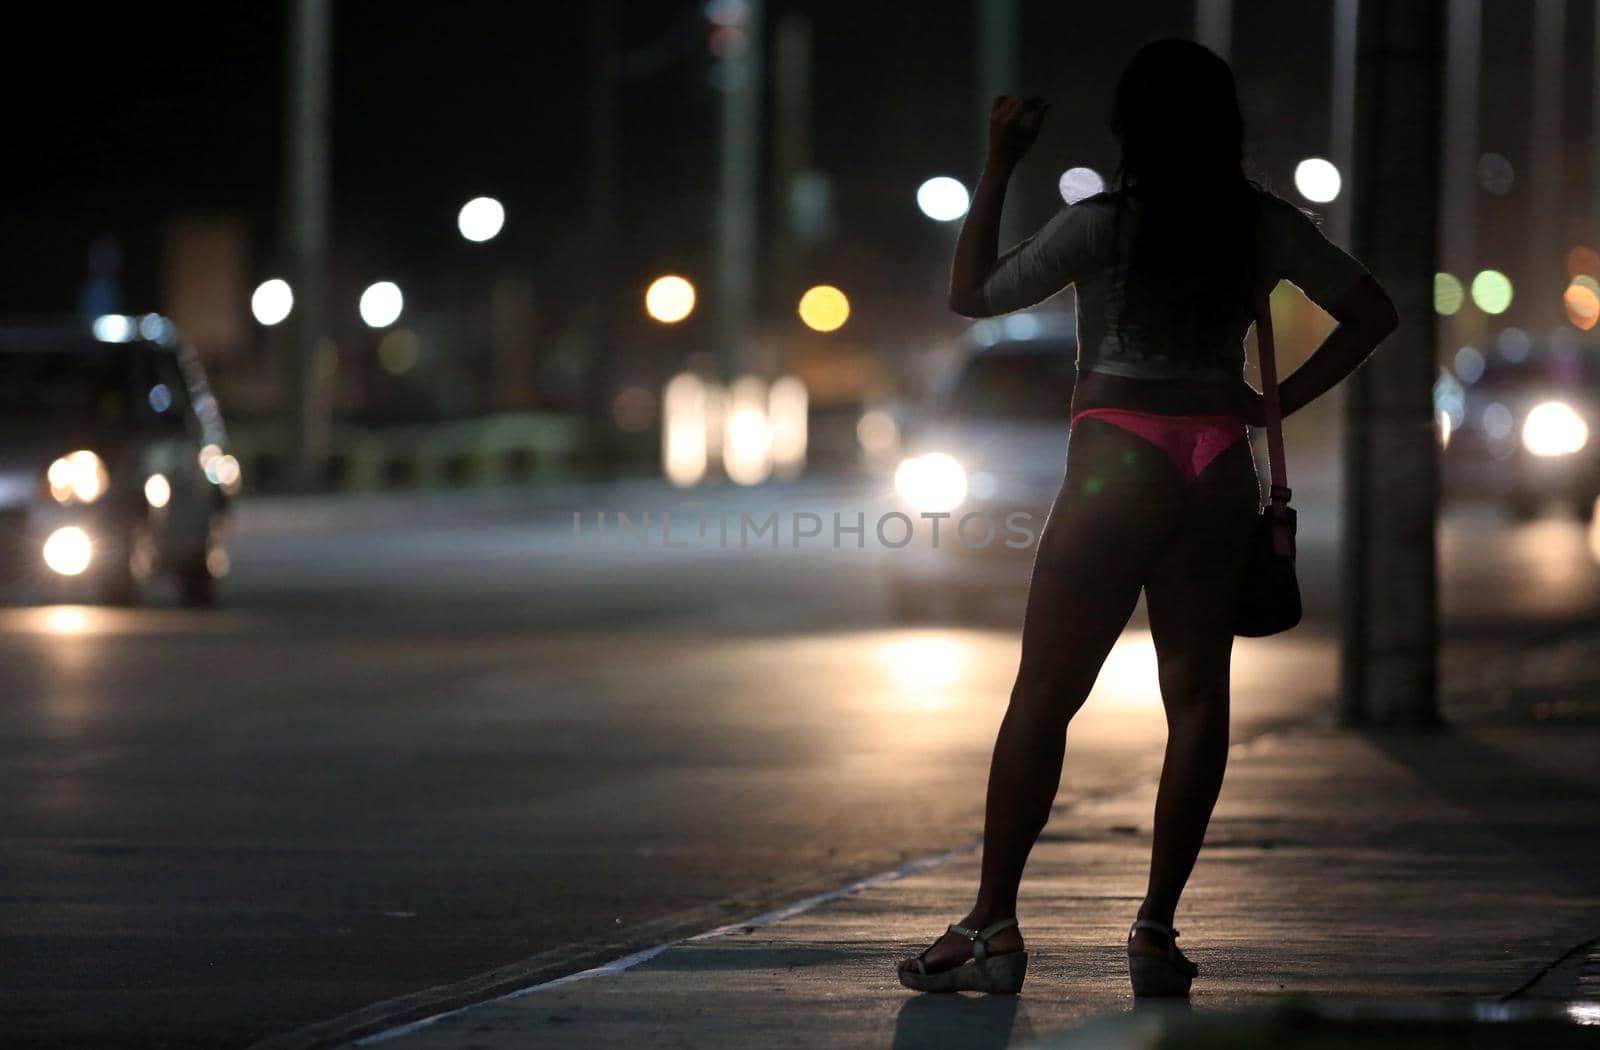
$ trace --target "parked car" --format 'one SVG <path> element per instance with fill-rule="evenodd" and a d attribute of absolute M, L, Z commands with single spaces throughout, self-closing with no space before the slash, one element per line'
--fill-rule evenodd
<path fill-rule="evenodd" d="M 1583 346 L 1574 341 L 1531 342 L 1520 331 L 1511 330 L 1487 354 L 1469 346 L 1458 352 L 1450 370 L 1442 374 L 1435 389 L 1435 406 L 1442 449 L 1442 489 L 1447 500 L 1487 500 L 1500 504 L 1520 519 L 1532 517 L 1550 502 L 1559 501 L 1588 521 L 1600 496 L 1600 377 L 1600 346 Z"/>
<path fill-rule="evenodd" d="M 170 321 L 157 315 L 100 317 L 91 328 L 76 326 L 0 327 L 0 548 L 8 581 L 59 595 L 82 589 L 105 603 L 137 603 L 147 583 L 162 573 L 174 577 L 183 603 L 204 606 L 216 600 L 217 579 L 228 569 L 224 532 L 230 502 L 240 483 L 238 463 L 228 454 L 223 422 L 195 352 L 180 341 Z"/>
<path fill-rule="evenodd" d="M 945 603 L 968 609 L 993 592 L 1026 587 L 1039 534 L 1064 475 L 1071 401 L 1076 379 L 1076 332 L 1071 313 L 1030 312 L 977 322 L 969 334 L 960 357 L 907 430 L 902 442 L 904 455 L 894 473 L 899 508 L 918 525 L 916 539 L 888 557 L 891 594 L 896 611 L 907 620 L 923 618 Z M 933 546 L 931 524 L 940 524 L 939 546 Z M 948 518 L 924 519 L 925 514 L 949 514 Z"/>

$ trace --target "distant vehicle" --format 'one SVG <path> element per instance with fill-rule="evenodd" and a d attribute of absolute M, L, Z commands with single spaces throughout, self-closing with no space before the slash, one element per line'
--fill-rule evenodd
<path fill-rule="evenodd" d="M 238 462 L 226 452 L 224 425 L 195 353 L 180 342 L 170 321 L 157 315 L 99 317 L 91 330 L 79 327 L 0 327 L 0 549 L 6 581 L 62 594 L 84 587 L 102 602 L 127 605 L 140 601 L 146 583 L 162 573 L 174 576 L 184 605 L 210 605 L 217 599 L 217 579 L 228 569 L 224 533 L 229 504 L 240 482 Z"/>
<path fill-rule="evenodd" d="M 895 610 L 903 619 L 922 619 L 946 605 L 969 611 L 993 592 L 1026 587 L 1041 529 L 1063 480 L 1072 397 L 1076 380 L 1076 332 L 1072 314 L 1037 312 L 981 321 L 973 326 L 957 363 L 936 388 L 923 413 L 908 428 L 894 482 L 900 509 L 917 524 L 916 541 L 888 555 L 889 581 Z M 920 515 L 944 513 L 937 550 L 932 545 L 931 522 Z"/>
<path fill-rule="evenodd" d="M 1592 519 L 1600 487 L 1600 346 L 1583 346 L 1575 342 L 1533 343 L 1514 329 L 1490 353 L 1464 347 L 1436 385 L 1434 395 L 1438 436 L 1442 443 L 1442 492 L 1448 500 L 1488 500 L 1502 505 L 1517 519 L 1530 519 L 1553 500 L 1568 506 L 1584 521 Z"/>

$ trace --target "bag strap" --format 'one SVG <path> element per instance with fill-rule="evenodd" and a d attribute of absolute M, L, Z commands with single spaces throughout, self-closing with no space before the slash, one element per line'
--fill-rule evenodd
<path fill-rule="evenodd" d="M 1276 370 L 1275 349 L 1270 303 L 1270 289 L 1258 291 L 1256 299 L 1257 337 L 1268 443 L 1270 479 L 1269 506 L 1271 512 L 1273 547 L 1278 558 L 1293 559 L 1295 548 L 1290 505 L 1291 491 L 1287 484 L 1285 455 L 1282 435 L 1280 394 Z"/>
<path fill-rule="evenodd" d="M 1282 507 L 1287 506 L 1291 493 L 1287 483 L 1285 458 L 1281 422 L 1281 408 L 1275 358 L 1275 346 L 1268 291 L 1258 291 L 1255 306 L 1259 358 L 1267 432 L 1271 487 L 1268 500 Z"/>

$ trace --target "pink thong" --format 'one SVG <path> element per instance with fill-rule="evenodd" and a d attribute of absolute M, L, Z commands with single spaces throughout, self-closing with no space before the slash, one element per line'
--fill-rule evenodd
<path fill-rule="evenodd" d="M 1248 427 L 1245 418 L 1235 415 L 1169 415 L 1114 408 L 1090 408 L 1077 413 L 1071 421 L 1072 426 L 1085 417 L 1097 418 L 1139 436 L 1166 453 L 1182 474 L 1185 484 L 1191 484 L 1210 462 L 1234 443 L 1248 436 Z"/>

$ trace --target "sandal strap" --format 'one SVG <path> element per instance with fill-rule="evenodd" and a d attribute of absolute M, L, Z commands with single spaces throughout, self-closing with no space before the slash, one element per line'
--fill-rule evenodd
<path fill-rule="evenodd" d="M 953 923 L 949 925 L 948 931 L 956 933 L 976 942 L 985 940 L 997 933 L 1019 924 L 1015 916 L 998 921 L 980 931 L 960 924 Z"/>
<path fill-rule="evenodd" d="M 1170 939 L 1175 940 L 1179 935 L 1179 931 L 1172 927 L 1154 920 L 1138 919 L 1130 926 L 1129 936 L 1139 929 L 1148 929 L 1165 934 Z"/>

